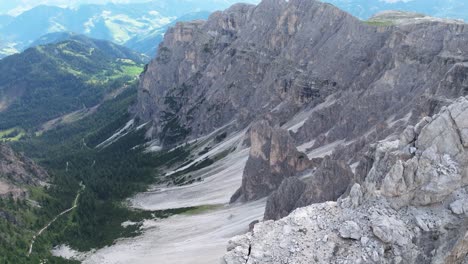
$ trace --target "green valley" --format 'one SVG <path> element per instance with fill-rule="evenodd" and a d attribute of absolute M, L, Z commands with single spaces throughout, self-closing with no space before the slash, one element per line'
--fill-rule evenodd
<path fill-rule="evenodd" d="M 59 43 L 31 48 L 22 53 L 8 57 L 0 61 L 0 131 L 6 131 L 18 127 L 32 133 L 41 124 L 75 111 L 94 107 L 102 102 L 106 95 L 127 84 L 134 81 L 143 68 L 143 56 L 109 42 L 90 39 L 83 36 L 76 35 L 65 41 Z"/>

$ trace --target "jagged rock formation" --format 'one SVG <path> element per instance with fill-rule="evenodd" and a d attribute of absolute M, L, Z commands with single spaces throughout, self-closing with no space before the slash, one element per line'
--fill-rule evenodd
<path fill-rule="evenodd" d="M 31 160 L 13 151 L 8 145 L 0 144 L 0 197 L 4 197 L 12 195 L 15 198 L 21 198 L 26 196 L 26 186 L 36 186 L 43 185 L 48 178 L 47 172 L 36 164 Z"/>
<path fill-rule="evenodd" d="M 306 183 L 307 187 L 302 194 L 300 198 L 297 202 L 296 207 L 301 207 L 316 203 L 336 200 L 347 190 L 349 186 L 354 180 L 354 175 L 347 162 L 332 160 L 328 155 L 323 161 L 317 171 L 311 177 L 304 180 Z"/>
<path fill-rule="evenodd" d="M 350 167 L 346 162 L 333 160 L 329 155 L 323 159 L 321 164 L 313 175 L 303 180 L 298 179 L 283 181 L 279 188 L 272 194 L 268 198 L 264 216 L 264 220 L 277 220 L 286 216 L 295 209 L 316 203 L 320 203 L 328 201 L 336 201 L 339 197 L 345 193 L 349 186 L 354 180 L 354 175 Z"/>
<path fill-rule="evenodd" d="M 298 207 L 296 206 L 297 202 L 301 197 L 306 188 L 306 184 L 301 180 L 296 177 L 292 177 L 284 180 L 283 181 L 278 189 L 271 194 L 268 198 L 265 210 L 264 217 L 265 220 L 276 220 L 286 216 L 291 212 Z"/>
<path fill-rule="evenodd" d="M 294 141 L 288 131 L 272 127 L 268 120 L 261 120 L 252 125 L 249 134 L 249 138 L 251 146 L 249 157 L 244 170 L 242 184 L 240 188 L 232 197 L 231 202 L 238 201 L 249 201 L 265 197 L 278 188 L 284 179 L 298 174 L 308 169 L 311 169 L 314 163 L 308 159 L 306 155 L 298 151 L 295 146 Z"/>
<path fill-rule="evenodd" d="M 467 54 L 468 31 L 466 25 L 455 21 L 425 21 L 394 26 L 375 26 L 364 23 L 331 5 L 312 0 L 264 0 L 258 6 L 238 4 L 223 12 L 214 13 L 206 22 L 179 23 L 167 33 L 156 58 L 151 62 L 142 76 L 136 110 L 142 121 L 152 121 L 153 127 L 148 134 L 160 138 L 162 144 L 169 145 L 202 135 L 228 124 L 235 130 L 246 127 L 259 115 L 270 113 L 279 119 L 281 124 L 303 109 L 314 109 L 305 123 L 293 136 L 299 144 L 318 138 L 315 148 L 339 140 L 345 140 L 348 144 L 341 160 L 348 160 L 368 144 L 405 128 L 407 124 L 414 124 L 421 116 L 432 115 L 453 98 L 466 94 Z"/>
<path fill-rule="evenodd" d="M 415 126 L 409 126 L 399 138 L 390 137 L 376 144 L 367 155 L 373 159 L 364 161 L 371 165 L 362 184 L 356 183 L 345 197 L 340 198 L 337 202 L 327 202 L 298 209 L 288 216 L 278 221 L 268 221 L 255 225 L 253 232 L 234 238 L 230 241 L 225 259 L 226 263 L 395 263 L 468 263 L 468 215 L 465 210 L 464 202 L 468 199 L 468 154 L 467 135 L 468 99 L 463 97 L 431 118 L 425 118 Z"/>

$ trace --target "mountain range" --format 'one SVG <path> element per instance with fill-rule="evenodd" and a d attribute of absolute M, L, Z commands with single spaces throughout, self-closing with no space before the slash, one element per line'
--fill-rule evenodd
<path fill-rule="evenodd" d="M 29 37 L 24 34 L 24 50 L 0 60 L 0 184 L 0 263 L 161 263 L 165 264 L 248 263 L 397 263 L 468 264 L 468 81 L 468 26 L 462 20 L 427 16 L 419 12 L 453 12 L 442 1 L 434 1 L 432 7 L 423 6 L 419 0 L 399 2 L 344 0 L 331 4 L 313 0 L 264 0 L 257 4 L 238 4 L 210 14 L 209 4 L 183 0 L 129 5 L 89 5 L 74 9 L 52 8 L 53 19 L 38 19 L 36 30 L 53 25 L 53 29 Z M 75 26 L 62 14 L 86 16 L 99 14 L 91 24 L 76 18 L 77 29 L 87 25 L 90 32 L 55 29 Z M 0 32 L 13 32 L 15 22 L 9 22 Z M 407 8 L 412 12 L 380 10 L 387 7 Z M 339 8 L 339 4 L 360 13 L 353 15 Z M 50 7 L 39 6 L 35 12 L 39 16 Z M 27 12 L 13 19 L 32 17 Z M 142 55 L 128 47 L 154 56 Z"/>
<path fill-rule="evenodd" d="M 75 8 L 63 8 L 55 6 L 47 6 L 41 5 L 26 11 L 15 17 L 7 15 L 0 15 L 0 53 L 2 57 L 21 51 L 30 46 L 38 39 L 49 33 L 70 32 L 77 34 L 84 34 L 93 38 L 109 40 L 128 47 L 151 57 L 155 55 L 158 44 L 162 39 L 165 31 L 172 25 L 178 21 L 188 21 L 196 19 L 206 19 L 211 12 L 225 8 L 234 3 L 229 1 L 218 1 L 214 0 L 197 2 L 185 0 L 177 0 L 170 3 L 162 1 L 130 4 L 82 5 Z M 446 1 L 438 0 L 424 1 L 420 0 L 391 2 L 383 1 L 339 0 L 327 0 L 329 2 L 359 18 L 366 20 L 376 13 L 386 10 L 403 10 L 416 12 L 436 17 L 468 20 L 468 17 L 464 11 L 467 7 L 463 1 Z M 257 0 L 248 0 L 252 3 L 257 3 Z"/>
<path fill-rule="evenodd" d="M 468 5 L 467 1 L 453 0 L 421 0 L 399 1 L 356 0 L 325 0 L 324 2 L 331 3 L 355 16 L 365 20 L 382 11 L 391 10 L 410 11 L 437 17 L 444 18 L 461 19 L 468 22 L 468 15 L 466 12 Z"/>
<path fill-rule="evenodd" d="M 26 11 L 15 17 L 4 15 L 0 16 L 0 37 L 3 54 L 7 55 L 22 50 L 39 38 L 49 33 L 64 32 L 72 32 L 76 34 L 84 34 L 93 38 L 108 40 L 123 45 L 133 48 L 137 51 L 151 56 L 154 49 L 149 46 L 157 47 L 159 38 L 161 38 L 168 26 L 177 20 L 201 18 L 206 19 L 210 12 L 228 7 L 231 3 L 227 1 L 218 1 L 214 0 L 197 2 L 199 1 L 178 0 L 176 1 L 154 1 L 145 3 L 125 4 L 83 5 L 76 8 L 65 8 L 41 5 Z"/>

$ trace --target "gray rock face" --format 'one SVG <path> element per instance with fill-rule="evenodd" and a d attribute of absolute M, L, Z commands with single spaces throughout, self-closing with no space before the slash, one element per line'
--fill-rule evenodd
<path fill-rule="evenodd" d="M 439 113 L 431 118 L 429 124 L 427 118 L 415 127 L 419 127 L 425 124 L 418 134 L 414 128 L 415 138 L 409 145 L 402 147 L 401 141 L 387 141 L 378 143 L 374 152 L 375 157 L 373 166 L 366 178 L 368 188 L 377 190 L 397 207 L 408 204 L 417 205 L 430 205 L 441 202 L 456 190 L 468 183 L 468 157 L 463 142 L 463 135 L 460 131 L 465 130 L 466 124 L 457 120 L 453 117 L 463 116 L 468 110 L 468 99 L 461 98 L 448 107 L 444 107 Z"/>
<path fill-rule="evenodd" d="M 0 144 L 0 196 L 5 197 L 11 195 L 15 198 L 25 197 L 26 193 L 25 186 L 38 186 L 44 183 L 48 178 L 47 172 L 36 164 L 31 160 L 15 152 L 8 146 L 4 144 Z"/>
<path fill-rule="evenodd" d="M 286 216 L 295 209 L 297 208 L 297 202 L 301 197 L 306 188 L 306 184 L 301 180 L 296 177 L 292 177 L 284 180 L 278 189 L 269 196 L 267 202 L 264 215 L 264 220 L 277 220 L 282 218 Z"/>
<path fill-rule="evenodd" d="M 346 162 L 333 160 L 327 156 L 323 161 L 313 176 L 304 180 L 307 186 L 305 190 L 302 194 L 296 205 L 296 208 L 306 206 L 315 203 L 320 203 L 328 201 L 336 201 L 348 188 L 354 179 L 354 175 L 350 167 Z"/>
<path fill-rule="evenodd" d="M 324 137 L 315 147 L 338 140 L 357 140 L 346 148 L 351 150 L 342 160 L 351 158 L 368 143 L 379 140 L 416 122 L 421 116 L 432 115 L 451 99 L 466 94 L 467 86 L 465 81 L 468 70 L 466 62 L 468 54 L 468 31 L 465 25 L 458 22 L 425 20 L 417 23 L 404 23 L 396 26 L 380 27 L 366 24 L 330 5 L 312 0 L 264 0 L 258 6 L 238 4 L 223 12 L 216 12 L 205 22 L 180 23 L 168 31 L 155 59 L 150 63 L 141 80 L 136 111 L 141 120 L 154 123 L 149 135 L 159 138 L 163 144 L 169 145 L 205 134 L 227 124 L 233 129 L 245 128 L 259 115 L 270 113 L 278 117 L 282 124 L 304 108 L 316 108 L 294 137 L 300 143 L 319 137 Z"/>
<path fill-rule="evenodd" d="M 233 238 L 224 259 L 227 264 L 246 263 L 418 263 L 448 264 L 468 262 L 468 217 L 465 213 L 464 203 L 468 200 L 468 183 L 467 178 L 468 162 L 467 149 L 463 145 L 463 123 L 455 121 L 457 116 L 466 115 L 468 99 L 463 97 L 430 118 L 425 118 L 417 125 L 408 127 L 406 132 L 398 139 L 391 138 L 377 143 L 366 156 L 370 157 L 366 162 L 370 167 L 361 185 L 356 183 L 345 197 L 341 197 L 337 202 L 320 203 L 297 209 L 288 216 L 276 221 L 266 221 L 255 225 L 253 232 Z"/>
<path fill-rule="evenodd" d="M 320 203 L 328 201 L 336 201 L 340 196 L 344 194 L 354 179 L 354 175 L 349 166 L 344 161 L 336 161 L 327 156 L 323 160 L 317 170 L 309 177 L 303 180 L 295 179 L 290 179 L 284 180 L 279 189 L 270 195 L 267 201 L 264 218 L 266 220 L 277 220 L 287 215 L 295 209 L 316 203 Z"/>
<path fill-rule="evenodd" d="M 250 129 L 249 136 L 251 145 L 249 158 L 247 162 L 244 170 L 241 188 L 233 196 L 231 200 L 233 202 L 238 200 L 243 201 L 249 201 L 265 197 L 278 188 L 285 178 L 291 177 L 312 167 L 312 163 L 307 156 L 296 149 L 294 142 L 288 131 L 277 128 L 273 128 L 266 120 L 256 122 Z"/>

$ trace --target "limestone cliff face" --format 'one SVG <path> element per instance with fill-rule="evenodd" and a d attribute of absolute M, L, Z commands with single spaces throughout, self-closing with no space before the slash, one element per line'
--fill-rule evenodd
<path fill-rule="evenodd" d="M 0 143 L 0 196 L 4 197 L 12 195 L 15 198 L 21 198 L 26 196 L 25 186 L 38 186 L 43 184 L 48 178 L 47 172 L 36 164 L 31 160 L 13 151 L 9 146 Z"/>
<path fill-rule="evenodd" d="M 251 146 L 249 158 L 245 167 L 243 175 L 242 185 L 238 191 L 234 194 L 231 200 L 233 202 L 238 200 L 243 201 L 249 201 L 265 197 L 278 188 L 284 179 L 290 177 L 295 176 L 304 171 L 313 167 L 313 162 L 308 159 L 306 155 L 298 151 L 295 146 L 294 141 L 288 131 L 272 127 L 269 122 L 264 119 L 253 124 L 250 129 L 249 136 Z"/>
<path fill-rule="evenodd" d="M 227 124 L 234 130 L 246 127 L 261 114 L 268 113 L 275 115 L 283 124 L 302 109 L 315 109 L 305 123 L 293 136 L 299 144 L 319 137 L 323 138 L 315 147 L 338 140 L 356 141 L 350 148 L 359 151 L 362 146 L 383 138 L 416 122 L 421 116 L 432 115 L 454 98 L 465 94 L 468 88 L 465 81 L 468 70 L 466 63 L 468 51 L 468 31 L 465 24 L 452 21 L 412 20 L 392 26 L 380 27 L 366 24 L 330 5 L 312 0 L 264 0 L 258 6 L 238 4 L 223 12 L 214 13 L 206 22 L 199 21 L 178 24 L 167 33 L 156 57 L 142 76 L 139 91 L 137 111 L 140 119 L 154 123 L 149 135 L 159 138 L 163 144 L 169 145 L 202 135 Z M 354 152 L 348 153 L 344 160 L 352 157 Z M 367 143 L 358 145 L 358 141 Z"/>
<path fill-rule="evenodd" d="M 298 209 L 286 217 L 278 221 L 267 221 L 256 225 L 251 233 L 231 239 L 225 259 L 226 263 L 348 263 L 467 263 L 468 259 L 467 227 L 468 219 L 468 149 L 466 145 L 466 138 L 468 107 L 468 98 L 463 97 L 430 118 L 426 117 L 415 126 L 408 126 L 398 139 L 392 138 L 376 143 L 367 155 L 372 158 L 364 161 L 369 168 L 362 184 L 354 184 L 350 191 L 336 202 L 321 203 Z"/>

